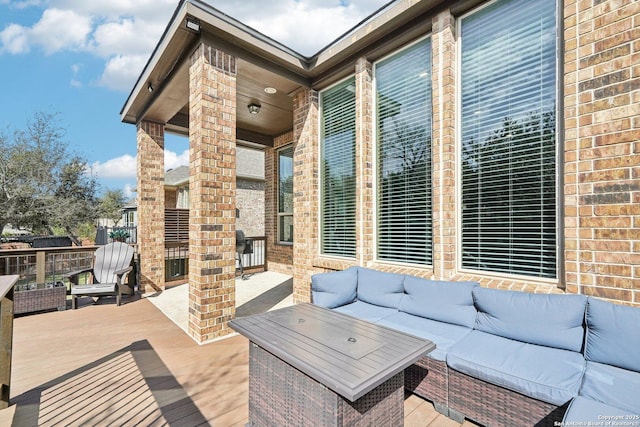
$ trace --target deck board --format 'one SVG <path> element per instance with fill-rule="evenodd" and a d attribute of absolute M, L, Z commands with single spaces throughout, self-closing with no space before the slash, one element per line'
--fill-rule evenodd
<path fill-rule="evenodd" d="M 14 325 L 11 407 L 0 412 L 0 422 L 6 426 L 6 419 L 13 419 L 14 426 L 49 425 L 108 425 L 243 426 L 248 420 L 248 340 L 240 335 L 199 346 L 146 299 L 129 301 L 117 308 L 111 300 L 95 305 L 85 305 L 76 310 L 35 314 L 16 318 Z M 434 411 L 432 404 L 410 394 L 405 401 L 405 425 L 435 427 L 459 425 Z"/>

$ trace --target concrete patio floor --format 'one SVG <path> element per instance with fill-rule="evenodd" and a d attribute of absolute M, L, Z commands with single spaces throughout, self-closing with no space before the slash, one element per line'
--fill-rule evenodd
<path fill-rule="evenodd" d="M 11 395 L 11 407 L 0 412 L 0 425 L 29 426 L 86 425 L 161 426 L 244 426 L 248 420 L 248 341 L 238 334 L 209 344 L 199 345 L 178 326 L 180 319 L 171 319 L 155 305 L 161 296 L 125 299 L 123 305 L 118 308 L 110 298 L 93 305 L 85 301 L 77 310 L 57 311 L 24 316 L 15 319 Z M 290 286 L 281 281 L 257 281 L 270 277 L 254 275 L 254 282 L 238 283 L 238 313 L 251 313 L 258 309 L 278 307 L 289 302 Z M 437 413 L 429 403 L 409 393 L 405 400 L 405 426 L 460 426 L 453 421 Z M 173 288 L 163 293 L 165 298 L 173 294 Z M 187 306 L 173 301 L 178 308 Z"/>

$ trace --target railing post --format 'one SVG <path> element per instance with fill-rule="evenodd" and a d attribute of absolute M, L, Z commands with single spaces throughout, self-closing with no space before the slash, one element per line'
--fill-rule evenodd
<path fill-rule="evenodd" d="M 10 390 L 13 331 L 13 304 L 14 286 L 20 276 L 14 275 L 12 276 L 0 276 L 0 374 L 0 409 L 4 409 L 9 406 Z"/>
<path fill-rule="evenodd" d="M 46 283 L 46 251 L 36 251 L 36 283 Z"/>

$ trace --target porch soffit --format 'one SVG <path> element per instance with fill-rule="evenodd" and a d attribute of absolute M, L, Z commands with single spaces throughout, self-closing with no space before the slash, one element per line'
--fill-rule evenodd
<path fill-rule="evenodd" d="M 161 39 L 121 111 L 121 121 L 128 123 L 136 123 L 143 119 L 165 123 L 168 132 L 188 135 L 189 62 L 191 54 L 201 41 L 227 52 L 237 57 L 237 128 L 245 139 L 267 145 L 272 137 L 288 131 L 293 127 L 291 94 L 303 86 L 319 89 L 352 72 L 354 60 L 366 50 L 367 57 L 373 60 L 387 53 L 419 35 L 429 33 L 431 20 L 419 20 L 420 17 L 444 2 L 437 0 L 400 0 L 392 1 L 311 58 L 305 57 L 215 9 L 201 0 L 181 0 Z M 200 21 L 200 34 L 186 28 L 187 17 Z M 250 114 L 246 105 L 251 103 L 259 103 L 262 107 L 258 115 Z M 268 94 L 263 90 L 267 87 L 276 88 L 276 94 Z"/>

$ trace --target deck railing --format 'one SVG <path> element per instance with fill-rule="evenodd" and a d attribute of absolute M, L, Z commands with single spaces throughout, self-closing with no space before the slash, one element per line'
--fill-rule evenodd
<path fill-rule="evenodd" d="M 96 246 L 83 246 L 77 247 L 36 248 L 0 250 L 0 275 L 18 275 L 18 288 L 32 284 L 54 283 L 60 281 L 63 274 L 91 267 Z"/>

